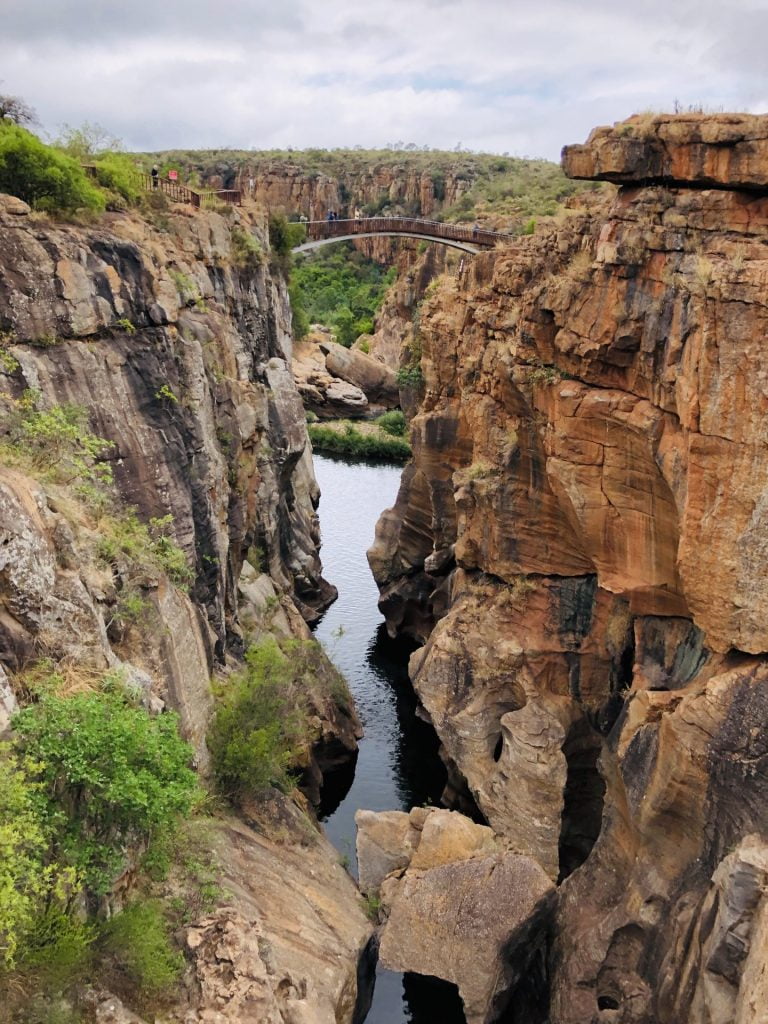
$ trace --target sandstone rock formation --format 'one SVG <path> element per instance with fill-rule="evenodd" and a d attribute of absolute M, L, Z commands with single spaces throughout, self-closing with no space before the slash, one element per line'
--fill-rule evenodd
<path fill-rule="evenodd" d="M 320 346 L 325 355 L 325 365 L 329 372 L 360 388 L 370 403 L 380 405 L 387 409 L 397 407 L 399 400 L 399 389 L 394 371 L 383 363 L 359 350 L 349 349 L 333 342 L 323 342 Z"/>
<path fill-rule="evenodd" d="M 399 404 L 399 394 L 395 373 L 381 362 L 356 349 L 348 349 L 328 339 L 323 331 L 319 330 L 295 346 L 292 365 L 295 383 L 305 407 L 320 419 L 354 419 L 371 418 Z"/>
<path fill-rule="evenodd" d="M 768 187 L 768 119 L 765 115 L 725 114 L 714 116 L 706 114 L 664 115 L 634 115 L 615 126 L 595 128 L 584 145 L 566 146 L 563 151 L 563 168 L 570 177 L 610 181 L 619 184 L 655 184 L 748 190 L 765 193 Z"/>
<path fill-rule="evenodd" d="M 379 204 L 384 196 L 393 204 L 423 217 L 430 217 L 443 206 L 453 205 L 472 185 L 466 173 L 449 171 L 438 180 L 432 171 L 405 167 L 394 156 L 391 161 L 365 170 L 344 172 L 337 177 L 318 172 L 307 172 L 297 164 L 284 161 L 255 165 L 247 160 L 212 169 L 201 162 L 198 168 L 210 188 L 238 188 L 263 206 L 290 215 L 304 214 L 311 220 L 324 220 L 329 210 L 337 211 L 340 217 L 351 216 L 355 207 Z M 248 187 L 252 177 L 254 185 L 253 190 Z"/>
<path fill-rule="evenodd" d="M 421 307 L 423 389 L 412 425 L 413 464 L 405 471 L 396 507 L 383 515 L 369 557 L 389 625 L 426 641 L 411 663 L 412 679 L 457 778 L 463 777 L 483 815 L 511 846 L 532 856 L 561 884 L 548 981 L 552 1024 L 615 1021 L 625 1024 L 674 1024 L 759 1019 L 766 953 L 759 878 L 755 852 L 768 838 L 764 718 L 768 694 L 764 488 L 766 446 L 764 329 L 768 195 L 763 118 L 680 116 L 637 119 L 593 133 L 585 147 L 569 147 L 563 160 L 570 174 L 619 181 L 628 187 L 575 200 L 563 218 L 507 248 L 477 256 Z"/>
<path fill-rule="evenodd" d="M 189 985 L 192 1007 L 177 1016 L 185 1024 L 214 1021 L 218 1024 L 244 1024 L 247 1020 L 267 1024 L 333 1024 L 354 1019 L 358 998 L 357 964 L 370 937 L 371 927 L 361 910 L 355 886 L 327 841 L 305 820 L 303 837 L 296 813 L 286 806 L 282 827 L 285 838 L 278 842 L 234 820 L 221 826 L 215 841 L 222 865 L 222 882 L 230 902 L 193 924 L 186 932 L 186 944 L 192 956 L 194 979 Z"/>
<path fill-rule="evenodd" d="M 385 967 L 436 976 L 458 985 L 469 1024 L 490 1024 L 505 1009 L 510 993 L 540 950 L 532 937 L 548 918 L 554 887 L 534 859 L 510 852 L 494 838 L 491 828 L 477 825 L 455 812 L 416 808 L 410 813 L 361 811 L 355 816 L 358 829 L 357 846 L 363 890 L 380 891 L 385 922 L 380 943 L 380 960 Z"/>
<path fill-rule="evenodd" d="M 152 714 L 174 708 L 203 775 L 209 766 L 205 737 L 212 709 L 211 674 L 233 668 L 245 645 L 268 631 L 307 639 L 310 621 L 334 594 L 320 574 L 317 499 L 303 408 L 293 382 L 287 293 L 282 279 L 240 265 L 229 220 L 217 214 L 178 207 L 164 215 L 159 228 L 133 214 L 106 215 L 95 227 L 59 226 L 31 216 L 26 204 L 0 196 L 0 732 L 6 731 L 25 672 L 43 659 L 59 672 L 70 692 L 87 687 L 115 669 Z M 275 1024 L 351 1024 L 356 1007 L 358 961 L 371 931 L 353 884 L 307 817 L 286 801 L 257 829 L 236 821 L 218 827 L 216 839 L 223 894 L 210 916 L 193 923 L 186 952 L 193 965 L 184 1005 L 167 1010 L 180 1023 L 274 1020 Z M 30 403 L 41 411 L 68 404 L 83 407 L 90 430 L 113 444 L 107 455 L 115 478 L 114 497 L 82 490 L 83 480 L 50 473 L 6 444 L 9 431 Z M 129 577 L 119 561 L 101 555 L 106 519 L 133 506 L 140 521 L 169 516 L 168 526 L 189 563 L 192 581 L 187 593 L 155 563 Z M 307 793 L 317 798 L 322 770 L 352 756 L 360 728 L 352 709 L 321 686 L 307 694 L 310 734 L 303 754 Z M 92 1009 L 99 1021 L 140 1021 L 118 998 L 96 992 Z M 233 225 L 266 243 L 265 224 L 236 210 Z M 121 600 L 130 585 L 142 610 L 138 622 L 120 617 Z M 319 650 L 313 677 L 333 671 Z"/>

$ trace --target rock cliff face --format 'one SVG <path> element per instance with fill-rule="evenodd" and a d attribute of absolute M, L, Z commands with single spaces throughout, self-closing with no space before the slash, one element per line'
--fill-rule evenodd
<path fill-rule="evenodd" d="M 412 426 L 413 464 L 405 471 L 396 507 L 383 515 L 369 556 L 389 625 L 426 641 L 410 663 L 414 686 L 441 739 L 457 792 L 465 786 L 495 832 L 561 882 L 549 957 L 548 1010 L 552 1023 L 743 1024 L 764 1018 L 765 932 L 764 858 L 768 849 L 768 752 L 763 724 L 768 703 L 765 478 L 767 441 L 765 336 L 768 227 L 768 170 L 761 156 L 768 117 L 646 117 L 594 132 L 586 146 L 565 149 L 566 172 L 623 183 L 617 194 L 574 203 L 559 222 L 509 247 L 478 256 L 421 307 L 423 388 Z"/>
<path fill-rule="evenodd" d="M 329 209 L 337 211 L 340 217 L 351 214 L 355 207 L 378 204 L 385 198 L 394 205 L 410 210 L 412 215 L 430 217 L 442 207 L 452 205 L 470 189 L 472 182 L 467 175 L 449 171 L 438 176 L 430 172 L 402 166 L 395 161 L 363 171 L 331 176 L 317 172 L 308 173 L 296 164 L 277 162 L 271 166 L 252 166 L 246 162 L 216 168 L 214 174 L 206 168 L 206 183 L 213 188 L 239 188 L 270 209 L 279 210 L 289 215 L 302 213 L 310 219 L 324 219 Z"/>
<path fill-rule="evenodd" d="M 202 774 L 209 769 L 205 735 L 212 708 L 211 675 L 231 667 L 246 644 L 268 631 L 306 638 L 310 621 L 334 594 L 320 573 L 318 524 L 314 509 L 318 498 L 302 406 L 292 379 L 288 300 L 284 283 L 266 262 L 242 258 L 242 235 L 247 232 L 268 253 L 265 224 L 246 213 L 232 211 L 231 218 L 181 207 L 159 212 L 154 224 L 131 214 L 108 215 L 94 227 L 54 225 L 14 199 L 0 195 L 0 447 L 32 392 L 38 410 L 80 406 L 92 432 L 112 443 L 108 455 L 120 504 L 135 508 L 139 522 L 172 516 L 168 529 L 190 565 L 190 589 L 177 588 L 158 566 L 144 567 L 134 583 L 140 597 L 140 622 L 120 615 L 128 577 L 98 555 L 111 507 L 88 501 L 66 480 L 48 478 L 23 461 L 0 467 L 0 732 L 6 729 L 18 695 L 18 673 L 46 657 L 75 688 L 118 668 L 149 710 L 176 709 Z M 274 841 L 240 821 L 218 826 L 216 838 L 227 896 L 208 918 L 194 923 L 186 938 L 193 975 L 182 1020 L 238 1024 L 247 1020 L 333 1024 L 352 1020 L 356 1004 L 358 960 L 371 932 L 353 884 L 306 818 L 287 806 L 273 825 L 280 838 Z M 360 730 L 353 711 L 321 689 L 309 695 L 313 748 L 304 754 L 307 793 L 316 797 L 323 768 L 352 756 Z M 116 1019 L 108 998 L 101 1019 Z M 319 654 L 316 676 L 330 668 Z M 306 935 L 317 950 L 306 953 Z"/>

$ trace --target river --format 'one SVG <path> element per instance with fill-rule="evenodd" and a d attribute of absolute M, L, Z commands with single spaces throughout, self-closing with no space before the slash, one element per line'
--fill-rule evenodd
<path fill-rule="evenodd" d="M 416 701 L 407 676 L 407 658 L 413 647 L 402 641 L 389 640 L 377 607 L 378 591 L 364 555 L 373 540 L 376 522 L 382 510 L 395 504 L 401 468 L 379 464 L 354 463 L 315 454 L 313 463 L 322 495 L 319 509 L 323 546 L 321 551 L 324 576 L 338 587 L 339 595 L 314 632 L 350 685 L 365 732 L 360 749 L 353 779 L 339 779 L 324 792 L 326 833 L 356 876 L 354 811 L 358 810 L 409 810 L 412 806 L 438 802 L 445 778 L 433 730 L 415 716 Z M 378 967 L 372 1006 L 365 1024 L 464 1024 L 465 1019 L 456 990 L 435 980 L 387 971 Z"/>

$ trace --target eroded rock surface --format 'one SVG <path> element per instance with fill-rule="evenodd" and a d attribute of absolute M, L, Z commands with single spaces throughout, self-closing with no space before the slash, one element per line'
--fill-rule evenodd
<path fill-rule="evenodd" d="M 84 408 L 90 430 L 113 443 L 108 455 L 117 485 L 112 493 L 83 489 L 83 477 L 52 472 L 44 457 L 6 447 L 12 466 L 0 465 L 0 733 L 5 731 L 30 668 L 56 669 L 69 693 L 99 684 L 108 671 L 115 671 L 153 715 L 173 708 L 202 775 L 209 769 L 205 737 L 213 707 L 211 674 L 236 668 L 245 645 L 270 632 L 307 640 L 307 625 L 335 594 L 320 574 L 317 499 L 303 408 L 292 378 L 288 303 L 284 281 L 240 264 L 228 219 L 179 207 L 167 213 L 162 231 L 132 214 L 108 215 L 95 227 L 58 226 L 30 218 L 28 206 L 0 196 L 0 443 L 30 400 L 39 411 L 70 403 Z M 180 1024 L 271 1021 L 275 1024 L 350 1024 L 356 1011 L 358 960 L 371 932 L 354 885 L 308 817 L 284 799 L 255 828 L 234 820 L 216 828 L 223 897 L 188 933 L 187 995 L 166 1013 Z M 306 695 L 309 730 L 301 761 L 309 795 L 317 798 L 322 771 L 352 757 L 360 731 L 353 707 L 321 680 L 334 671 L 320 649 L 311 649 L 313 681 Z M 157 561 L 104 554 L 104 516 L 122 516 L 132 506 L 140 520 L 164 518 L 190 566 L 190 586 L 176 586 Z M 139 1018 L 109 993 L 95 993 L 92 1008 L 98 1020 L 140 1024 Z M 233 224 L 266 244 L 265 225 L 251 214 L 235 211 Z M 115 906 L 126 900 L 132 872 L 125 873 Z M 133 595 L 135 616 L 120 611 L 126 592 Z M 119 992 L 127 1005 L 134 993 Z"/>
<path fill-rule="evenodd" d="M 386 968 L 439 977 L 458 986 L 469 1024 L 486 1024 L 496 1019 L 509 1000 L 511 991 L 539 951 L 535 935 L 548 918 L 554 886 L 534 859 L 510 852 L 488 827 L 477 825 L 458 813 L 433 809 L 414 808 L 410 813 L 358 811 L 356 821 L 358 829 L 357 848 L 363 890 L 380 893 L 385 920 L 380 941 L 380 960 Z"/>
<path fill-rule="evenodd" d="M 765 192 L 764 117 L 680 115 L 637 119 L 593 133 L 585 147 L 568 147 L 564 166 L 573 175 L 621 181 L 628 187 L 573 201 L 567 216 L 506 248 L 477 256 L 421 306 L 422 386 L 412 426 L 413 463 L 405 472 L 395 508 L 383 514 L 369 557 L 389 626 L 426 641 L 410 664 L 414 686 L 442 741 L 446 758 L 496 832 L 561 881 L 550 977 L 552 1023 L 674 1024 L 759 1019 L 767 956 L 763 915 L 757 868 L 736 865 L 768 839 L 768 799 L 763 721 L 768 705 L 767 528 L 763 511 L 766 450 L 765 352 L 768 201 Z"/>

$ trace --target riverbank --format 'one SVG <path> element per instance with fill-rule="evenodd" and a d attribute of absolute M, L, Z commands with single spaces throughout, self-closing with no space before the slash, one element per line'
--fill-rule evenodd
<path fill-rule="evenodd" d="M 332 420 L 318 424 L 308 423 L 307 428 L 314 451 L 319 452 L 373 460 L 377 460 L 405 464 L 411 457 L 412 452 L 409 442 L 402 436 L 394 436 L 378 426 L 378 422 L 362 422 L 354 424 L 345 420 Z"/>

